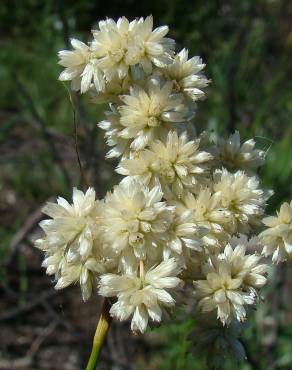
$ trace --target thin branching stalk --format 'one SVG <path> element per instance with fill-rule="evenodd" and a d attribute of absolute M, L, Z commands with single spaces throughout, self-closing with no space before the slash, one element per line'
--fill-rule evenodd
<path fill-rule="evenodd" d="M 73 109 L 73 113 L 74 131 L 74 135 L 75 149 L 77 157 L 80 173 L 82 178 L 83 186 L 84 190 L 88 188 L 89 186 L 89 184 L 82 164 L 79 151 L 78 138 L 78 128 L 76 120 L 76 112 L 74 107 Z"/>
<path fill-rule="evenodd" d="M 76 116 L 77 112 L 76 111 L 76 106 L 73 93 L 69 90 L 67 86 L 64 83 L 64 86 L 68 94 L 70 103 L 71 103 L 73 115 L 73 119 L 74 137 L 75 150 L 80 173 L 83 187 L 84 191 L 89 187 L 89 182 L 88 180 L 84 169 L 82 163 L 79 150 L 78 135 L 78 124 Z"/>

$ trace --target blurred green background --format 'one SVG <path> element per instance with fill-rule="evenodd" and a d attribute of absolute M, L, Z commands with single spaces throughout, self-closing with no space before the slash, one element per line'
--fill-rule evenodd
<path fill-rule="evenodd" d="M 90 39 L 90 30 L 98 21 L 107 17 L 117 18 L 124 15 L 130 18 L 152 14 L 156 25 L 169 24 L 170 36 L 177 40 L 177 50 L 188 47 L 191 56 L 200 55 L 207 64 L 206 74 L 212 80 L 205 101 L 199 103 L 194 123 L 199 131 L 207 129 L 224 136 L 238 129 L 244 139 L 255 137 L 259 147 L 267 151 L 267 163 L 261 171 L 264 186 L 276 190 L 269 204 L 269 211 L 274 212 L 281 202 L 292 198 L 292 136 L 291 113 L 292 104 L 291 61 L 292 33 L 291 28 L 292 2 L 287 0 L 207 0 L 146 0 L 142 1 L 126 0 L 97 1 L 87 0 L 69 1 L 3 0 L 0 7 L 0 188 L 0 258 L 4 261 L 0 277 L 7 288 L 2 294 L 5 299 L 13 270 L 19 275 L 15 286 L 17 298 L 13 302 L 20 308 L 27 300 L 32 269 L 29 254 L 17 254 L 20 244 L 30 249 L 30 236 L 39 217 L 38 208 L 53 195 L 70 196 L 72 186 L 81 186 L 74 144 L 74 112 L 77 118 L 80 153 L 88 178 L 101 196 L 118 180 L 114 172 L 114 162 L 104 160 L 105 148 L 103 133 L 96 128 L 96 123 L 103 118 L 104 106 L 91 105 L 87 97 L 74 96 L 71 104 L 66 86 L 57 80 L 61 68 L 57 64 L 57 51 L 69 47 L 70 36 L 86 41 Z M 291 317 L 292 301 L 287 298 L 289 270 L 285 269 L 286 276 L 272 281 L 267 293 L 273 303 L 262 304 L 245 334 L 250 360 L 239 369 L 292 369 L 292 324 Z M 168 338 L 154 348 L 135 340 L 135 345 L 147 348 L 129 369 L 145 369 L 144 359 L 149 358 L 147 368 L 164 370 L 203 369 L 203 365 L 188 355 L 190 349 L 184 340 L 191 325 L 177 322 L 157 331 L 158 336 Z M 19 352 L 7 344 L 1 350 L 2 355 L 14 358 Z M 275 337 L 268 344 L 265 332 L 271 325 Z M 59 367 L 43 367 L 32 362 L 27 369 L 54 369 Z M 275 311 L 280 318 L 273 324 L 264 320 L 275 319 Z M 119 369 L 118 362 L 113 365 L 104 369 Z M 37 276 L 41 279 L 44 274 L 41 270 Z M 10 321 L 7 329 L 14 330 Z M 22 326 L 24 317 L 18 317 Z"/>

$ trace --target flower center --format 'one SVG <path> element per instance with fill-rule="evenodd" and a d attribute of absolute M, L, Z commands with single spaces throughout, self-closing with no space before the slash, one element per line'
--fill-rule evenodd
<path fill-rule="evenodd" d="M 123 49 L 121 49 L 114 51 L 115 52 L 109 51 L 108 54 L 112 60 L 116 63 L 120 62 L 123 58 L 125 53 Z"/>
<path fill-rule="evenodd" d="M 148 118 L 148 122 L 147 122 L 149 127 L 158 127 L 160 125 L 160 121 L 157 117 L 153 116 L 151 116 Z"/>
<path fill-rule="evenodd" d="M 164 179 L 167 183 L 172 183 L 174 181 L 175 177 L 175 172 L 171 166 L 168 166 L 162 169 L 162 175 Z"/>
<path fill-rule="evenodd" d="M 142 58 L 145 54 L 145 47 L 141 44 L 142 45 L 129 46 L 125 56 L 125 60 L 128 65 L 134 65 L 139 63 Z"/>
<path fill-rule="evenodd" d="M 133 247 L 139 247 L 143 246 L 145 241 L 144 239 L 144 235 L 142 233 L 136 232 L 138 233 L 131 233 L 129 237 L 129 244 Z"/>

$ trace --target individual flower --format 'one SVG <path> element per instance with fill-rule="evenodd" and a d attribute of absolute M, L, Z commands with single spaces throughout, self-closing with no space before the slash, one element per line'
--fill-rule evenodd
<path fill-rule="evenodd" d="M 238 233 L 240 234 L 233 235 L 231 239 L 229 240 L 229 244 L 234 248 L 238 245 L 244 245 L 248 253 L 254 253 L 258 254 L 260 251 L 262 247 L 259 240 L 258 236 L 254 236 L 248 237 L 248 235 Z"/>
<path fill-rule="evenodd" d="M 203 242 L 201 238 L 204 233 L 204 229 L 198 227 L 193 221 L 191 211 L 186 210 L 180 214 L 176 214 L 176 215 L 172 222 L 168 231 L 168 238 L 167 247 L 173 252 L 177 254 L 182 254 L 183 250 L 186 248 L 197 251 L 201 251 Z"/>
<path fill-rule="evenodd" d="M 162 253 L 163 259 L 167 260 L 172 257 L 174 257 L 178 265 L 182 268 L 181 277 L 184 281 L 191 282 L 201 276 L 201 269 L 202 261 L 205 261 L 206 257 L 204 251 L 204 247 L 203 236 L 207 234 L 208 230 L 200 227 L 193 222 L 191 211 L 188 210 L 180 211 L 176 209 L 175 216 L 167 232 L 167 241 L 163 246 Z"/>
<path fill-rule="evenodd" d="M 162 68 L 162 72 L 165 77 L 170 80 L 174 83 L 174 89 L 178 92 L 182 93 L 189 98 L 194 101 L 201 99 L 205 97 L 205 92 L 202 90 L 209 84 L 209 80 L 201 72 L 205 66 L 203 63 L 201 58 L 197 56 L 192 58 L 188 59 L 188 49 L 182 49 L 179 53 L 175 55 L 172 63 Z"/>
<path fill-rule="evenodd" d="M 204 229 L 208 230 L 208 232 L 202 239 L 205 245 L 212 247 L 218 248 L 230 238 L 226 230 L 227 226 L 231 219 L 229 211 L 222 207 L 218 194 L 214 194 L 209 188 L 202 187 L 197 194 L 188 193 L 182 198 L 180 202 L 174 202 L 174 203 L 179 211 L 190 210 L 192 217 L 192 221 L 198 226 Z"/>
<path fill-rule="evenodd" d="M 252 139 L 246 141 L 241 144 L 239 131 L 235 131 L 228 139 L 218 138 L 217 142 L 213 150 L 214 158 L 216 158 L 216 164 L 218 167 L 222 166 L 231 171 L 242 170 L 248 173 L 252 173 L 257 170 L 258 167 L 264 164 L 265 160 L 265 152 L 261 150 L 255 149 L 255 141 Z"/>
<path fill-rule="evenodd" d="M 196 295 L 199 300 L 199 308 L 205 313 L 217 311 L 217 316 L 224 325 L 229 324 L 234 317 L 239 321 L 244 321 L 246 316 L 245 305 L 252 305 L 255 301 L 255 296 L 243 290 L 243 282 L 241 277 L 233 277 L 230 263 L 226 260 L 214 255 L 204 267 L 203 270 L 205 276 L 205 280 L 199 280 L 194 282 Z"/>
<path fill-rule="evenodd" d="M 165 142 L 159 141 L 154 141 L 150 146 L 150 150 L 154 153 L 154 157 L 158 158 L 157 165 L 157 171 L 160 175 L 162 185 L 166 188 L 169 186 L 168 193 L 174 193 L 177 197 L 181 197 L 184 193 L 184 189 L 191 190 L 199 184 L 202 177 L 208 175 L 208 162 L 212 159 L 212 155 L 210 153 L 200 150 L 200 139 L 189 141 L 185 132 L 179 136 L 176 131 L 170 131 Z"/>
<path fill-rule="evenodd" d="M 208 173 L 208 163 L 213 157 L 207 152 L 199 150 L 200 140 L 189 141 L 185 132 L 179 136 L 176 131 L 170 131 L 167 136 L 166 140 L 161 141 L 157 140 L 151 143 L 149 150 L 142 151 L 139 155 L 132 157 L 121 162 L 116 172 L 124 175 L 133 176 L 148 186 L 161 185 L 166 197 L 173 197 L 173 194 L 179 198 L 183 196 L 185 190 L 194 190 L 198 185 L 201 178 Z"/>
<path fill-rule="evenodd" d="M 141 18 L 130 22 L 124 17 L 118 19 L 117 24 L 113 19 L 109 19 L 99 22 L 99 30 L 93 30 L 93 34 L 94 40 L 92 44 L 92 48 L 97 51 L 100 56 L 98 61 L 98 65 L 105 73 L 109 81 L 117 74 L 121 78 L 126 77 L 129 67 L 139 64 L 146 73 L 150 73 L 152 69 L 152 64 L 162 66 L 171 61 L 172 51 L 174 47 L 174 41 L 164 37 L 168 32 L 168 26 L 159 27 L 153 30 L 153 19 L 151 15 L 146 18 Z"/>
<path fill-rule="evenodd" d="M 231 234 L 238 232 L 241 233 L 248 233 L 252 228 L 260 225 L 267 199 L 271 196 L 272 193 L 259 188 L 259 181 L 256 176 L 251 177 L 247 176 L 243 171 L 238 171 L 233 174 L 224 169 L 215 171 L 214 178 L 214 190 L 219 198 L 221 199 L 222 206 L 229 211 L 232 217 L 232 221 L 229 225 L 229 229 Z"/>
<path fill-rule="evenodd" d="M 272 255 L 272 259 L 273 263 L 277 263 L 283 261 L 285 261 L 292 258 L 292 200 L 290 203 L 286 202 L 281 205 L 280 210 L 277 214 L 277 216 L 272 216 L 264 218 L 263 221 L 264 225 L 268 228 L 259 234 L 259 238 L 264 247 L 262 252 L 264 256 Z"/>
<path fill-rule="evenodd" d="M 185 122 L 187 118 L 186 116 L 187 112 L 186 108 L 182 103 L 182 96 L 178 94 L 172 94 L 172 82 L 167 82 L 163 83 L 158 79 L 153 77 L 149 79 L 148 86 L 146 90 L 137 85 L 130 88 L 130 94 L 120 97 L 124 104 L 118 107 L 120 115 L 120 122 L 124 129 L 117 134 L 122 138 L 127 139 L 131 139 L 131 149 L 134 151 L 142 150 L 154 140 L 163 136 L 163 134 L 167 134 L 168 130 L 172 124 Z"/>
<path fill-rule="evenodd" d="M 175 40 L 165 37 L 169 30 L 168 26 L 161 26 L 153 30 L 153 16 L 149 16 L 144 19 L 142 18 L 131 22 L 128 46 L 127 50 L 126 61 L 129 65 L 133 65 L 140 64 L 143 69 L 146 73 L 150 73 L 152 69 L 151 63 L 159 67 L 164 66 L 171 62 L 174 48 L 175 46 Z"/>
<path fill-rule="evenodd" d="M 152 151 L 148 149 L 143 150 L 121 160 L 121 161 L 116 169 L 116 172 L 124 176 L 130 177 L 134 179 L 151 188 L 155 186 L 161 186 L 160 178 L 160 174 L 157 170 L 157 166 L 155 166 L 158 160 L 158 159 Z"/>
<path fill-rule="evenodd" d="M 105 199 L 102 215 L 103 215 L 102 226 L 104 240 L 112 250 L 121 255 L 121 262 L 125 270 L 128 270 L 135 267 L 139 259 L 151 258 L 151 254 L 161 243 L 165 242 L 168 228 L 174 216 L 174 208 L 162 201 L 163 194 L 161 190 L 158 186 L 150 190 L 138 182 L 132 179 L 126 179 L 115 187 L 112 193 L 108 193 Z"/>
<path fill-rule="evenodd" d="M 177 276 L 179 272 L 175 259 L 172 258 L 148 269 L 146 273 L 140 270 L 139 276 L 135 273 L 122 275 L 108 274 L 100 276 L 100 285 L 99 294 L 105 297 L 113 297 L 117 296 L 117 302 L 113 304 L 110 310 L 110 314 L 121 321 L 127 320 L 132 315 L 131 327 L 132 331 L 144 333 L 148 325 L 149 317 L 156 322 L 160 322 L 163 308 L 169 309 L 175 305 L 175 299 L 169 294 L 168 290 L 176 288 L 181 281 Z"/>
<path fill-rule="evenodd" d="M 43 208 L 43 212 L 51 218 L 40 222 L 40 225 L 44 231 L 48 242 L 53 244 L 56 246 L 64 246 L 73 254 L 76 252 L 83 256 L 90 254 L 93 245 L 93 241 L 96 237 L 97 232 L 96 225 L 97 210 L 98 204 L 95 198 L 95 192 L 93 188 L 89 188 L 85 194 L 81 191 L 75 188 L 73 190 L 73 203 L 69 204 L 64 198 L 60 197 L 57 199 L 57 203 L 49 203 Z"/>
<path fill-rule="evenodd" d="M 127 46 L 127 42 L 129 27 L 129 22 L 125 17 L 121 17 L 116 24 L 116 22 L 110 18 L 103 20 L 98 23 L 99 29 L 92 31 L 94 39 L 92 43 L 92 49 L 97 52 L 99 56 L 98 65 L 104 72 L 108 80 L 111 80 L 114 76 L 118 75 L 119 78 L 123 78 L 127 75 L 128 69 L 124 59 Z"/>
<path fill-rule="evenodd" d="M 103 74 L 97 65 L 97 60 L 92 54 L 90 47 L 84 43 L 76 39 L 71 39 L 71 44 L 74 50 L 65 50 L 59 51 L 58 55 L 60 59 L 58 63 L 66 68 L 59 76 L 59 80 L 64 81 L 72 81 L 72 89 L 78 91 L 79 89 L 82 94 L 88 91 L 93 81 L 95 86 L 96 90 L 101 91 L 104 86 L 104 79 Z"/>
<path fill-rule="evenodd" d="M 261 256 L 257 254 L 246 254 L 246 249 L 245 245 L 241 244 L 238 245 L 233 249 L 230 244 L 227 244 L 221 256 L 225 260 L 227 261 L 230 267 L 232 278 L 242 278 L 242 284 L 244 290 L 250 291 L 251 294 L 257 295 L 256 291 L 264 285 L 265 285 L 267 280 L 265 275 L 267 271 L 267 265 L 261 262 L 260 264 Z"/>
<path fill-rule="evenodd" d="M 130 152 L 130 139 L 125 139 L 120 137 L 119 134 L 124 127 L 120 123 L 120 116 L 118 112 L 115 107 L 111 104 L 111 110 L 105 112 L 106 119 L 98 123 L 98 127 L 105 131 L 105 136 L 107 145 L 111 148 L 107 153 L 106 156 L 107 159 L 122 157 L 122 159 L 128 157 Z"/>
<path fill-rule="evenodd" d="M 129 93 L 129 89 L 131 85 L 132 81 L 132 80 L 129 74 L 127 76 L 121 79 L 117 76 L 116 76 L 111 80 L 106 82 L 103 89 L 96 92 L 96 94 L 92 97 L 91 101 L 96 104 L 111 103 L 121 104 L 120 95 L 123 95 Z"/>
<path fill-rule="evenodd" d="M 87 301 L 90 297 L 94 288 L 96 285 L 96 278 L 101 274 L 106 272 L 108 268 L 112 267 L 114 265 L 104 258 L 104 254 L 100 252 L 100 248 L 97 244 L 92 253 L 89 257 L 83 259 L 81 258 L 70 262 L 64 256 L 58 266 L 59 270 L 57 274 L 58 279 L 54 289 L 62 289 L 67 287 L 72 284 L 79 282 L 81 290 L 83 301 Z M 42 267 L 50 267 L 50 256 L 44 260 Z M 51 256 L 54 258 L 55 255 Z"/>
<path fill-rule="evenodd" d="M 95 198 L 95 191 L 90 187 L 85 194 L 74 187 L 73 194 L 73 204 L 69 204 L 64 198 L 58 197 L 57 203 L 49 203 L 44 207 L 43 212 L 52 218 L 41 221 L 40 224 L 46 235 L 42 238 L 35 241 L 35 246 L 45 252 L 46 256 L 43 262 L 43 267 L 47 268 L 47 274 L 55 276 L 57 282 L 56 289 L 62 289 L 79 280 L 82 292 L 83 299 L 87 300 L 91 293 L 95 276 L 99 273 L 106 271 L 107 262 L 99 240 L 99 229 L 97 222 L 99 211 L 99 205 Z"/>

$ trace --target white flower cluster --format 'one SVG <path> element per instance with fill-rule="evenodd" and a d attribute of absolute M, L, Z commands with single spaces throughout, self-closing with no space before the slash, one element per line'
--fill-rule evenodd
<path fill-rule="evenodd" d="M 248 307 L 256 303 L 260 289 L 266 282 L 267 265 L 262 263 L 259 251 L 251 251 L 249 242 L 260 230 L 263 221 L 269 228 L 258 236 L 264 246 L 263 255 L 273 254 L 273 262 L 292 257 L 292 204 L 284 203 L 277 217 L 263 219 L 267 200 L 272 193 L 262 189 L 256 170 L 264 161 L 264 153 L 256 148 L 254 139 L 241 143 L 238 131 L 226 140 L 220 139 L 213 143 L 203 140 L 204 135 L 189 139 L 186 125 L 190 125 L 196 106 L 195 102 L 205 96 L 204 89 L 209 83 L 202 71 L 205 66 L 199 57 L 188 58 L 188 51 L 184 49 L 176 55 L 174 40 L 165 37 L 169 27 L 163 26 L 153 30 L 153 22 L 151 16 L 129 22 L 124 16 L 116 22 L 111 19 L 99 22 L 99 29 L 93 31 L 93 40 L 87 45 L 75 39 L 71 41 L 74 50 L 59 52 L 60 64 L 65 67 L 59 80 L 72 81 L 72 88 L 84 93 L 90 91 L 93 103 L 107 102 L 111 105 L 99 127 L 104 130 L 107 143 L 111 148 L 106 157 L 120 159 L 116 171 L 125 177 L 103 200 L 96 201 L 94 190 L 90 188 L 85 194 L 74 189 L 72 206 L 60 197 L 56 204 L 48 204 L 43 211 L 52 218 L 41 223 L 46 236 L 36 241 L 36 246 L 46 253 L 44 263 L 48 274 L 55 276 L 57 290 L 79 280 L 84 300 L 88 299 L 95 286 L 101 296 L 109 297 L 112 303 L 110 314 L 120 320 L 132 319 L 132 331 L 144 332 L 150 320 L 157 322 L 188 295 L 197 302 L 198 314 L 213 320 L 214 312 L 222 327 L 245 319 Z"/>
<path fill-rule="evenodd" d="M 46 253 L 46 257 L 43 262 L 42 266 L 46 268 L 47 275 L 54 275 L 57 282 L 56 289 L 61 289 L 66 287 L 75 282 L 79 281 L 82 293 L 83 300 L 85 301 L 90 297 L 94 283 L 94 279 L 96 275 L 106 271 L 112 260 L 107 254 L 99 240 L 99 228 L 97 227 L 99 215 L 99 201 L 95 201 L 95 189 L 89 188 L 85 194 L 75 188 L 73 190 L 73 205 L 69 204 L 64 198 L 59 197 L 56 203 L 48 203 L 42 211 L 52 219 L 42 220 L 40 224 L 46 236 L 41 239 L 36 240 L 35 245 Z"/>
<path fill-rule="evenodd" d="M 276 218 L 275 216 L 267 217 L 263 219 L 263 223 L 267 226 L 267 229 L 260 233 L 259 237 L 261 241 L 264 246 L 263 253 L 266 256 L 272 255 L 272 259 L 274 263 L 276 263 L 290 259 L 292 259 L 292 200 L 290 203 L 286 202 L 281 205 L 280 210 Z"/>

